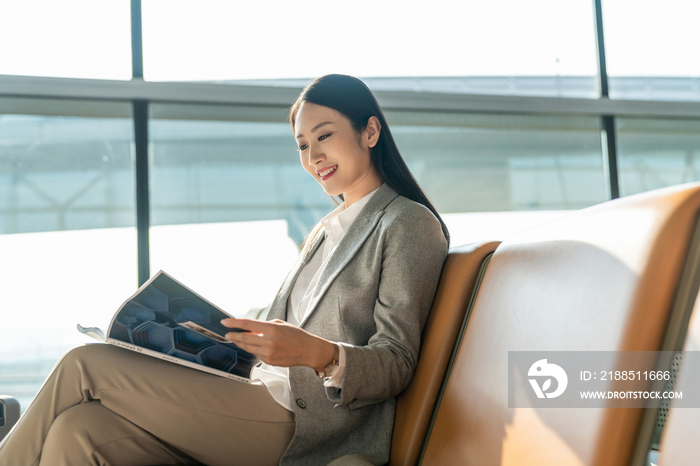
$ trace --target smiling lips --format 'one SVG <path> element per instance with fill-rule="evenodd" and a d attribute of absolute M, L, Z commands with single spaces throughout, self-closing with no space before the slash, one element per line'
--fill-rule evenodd
<path fill-rule="evenodd" d="M 335 172 L 338 167 L 336 164 L 335 166 L 329 167 L 321 171 L 317 172 L 323 181 L 324 180 L 330 177 Z"/>

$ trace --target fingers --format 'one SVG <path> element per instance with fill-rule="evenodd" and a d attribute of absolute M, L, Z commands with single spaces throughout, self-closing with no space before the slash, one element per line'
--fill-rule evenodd
<path fill-rule="evenodd" d="M 224 337 L 240 346 L 239 343 L 251 345 L 260 345 L 264 343 L 260 340 L 264 335 L 259 333 L 245 332 L 228 332 Z"/>
<path fill-rule="evenodd" d="M 260 355 L 265 346 L 242 342 L 235 341 L 231 340 L 237 347 L 256 356 L 260 357 Z"/>
<path fill-rule="evenodd" d="M 307 365 L 308 354 L 314 338 L 304 330 L 281 320 L 265 321 L 259 321 L 247 319 L 228 318 L 221 321 L 223 326 L 243 331 L 234 331 L 226 333 L 225 337 L 243 350 L 253 354 L 264 362 L 273 365 L 288 367 L 298 365 Z"/>
<path fill-rule="evenodd" d="M 265 335 L 248 332 L 244 333 L 236 332 L 228 332 L 225 336 L 239 348 L 254 355 L 263 361 L 269 364 L 278 365 L 285 360 L 280 358 L 288 353 L 275 345 L 270 343 L 269 339 L 264 338 Z"/>
<path fill-rule="evenodd" d="M 268 345 L 266 343 L 263 339 L 263 335 L 258 333 L 246 332 L 229 332 L 223 336 L 242 350 L 252 354 L 261 359 L 262 354 Z"/>
<path fill-rule="evenodd" d="M 264 333 L 264 329 L 269 329 L 272 324 L 266 321 L 260 321 L 248 319 L 227 318 L 221 320 L 221 324 L 226 327 L 233 328 L 237 328 L 251 332 Z"/>
<path fill-rule="evenodd" d="M 226 327 L 233 328 L 239 328 L 240 325 L 244 325 L 244 321 L 246 321 L 249 319 L 241 319 L 230 317 L 232 318 L 225 318 L 220 321 L 222 325 Z"/>

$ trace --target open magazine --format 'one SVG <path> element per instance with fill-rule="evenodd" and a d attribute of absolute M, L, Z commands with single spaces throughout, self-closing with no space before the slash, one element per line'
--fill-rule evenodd
<path fill-rule="evenodd" d="M 219 321 L 231 316 L 177 281 L 163 271 L 159 271 L 138 289 L 136 293 L 122 304 L 114 316 L 105 335 L 99 328 L 86 328 L 78 325 L 78 330 L 98 340 L 144 354 L 221 376 L 249 383 L 251 370 L 259 361 L 255 356 L 246 352 L 224 337 L 226 333 L 238 330 L 225 327 Z"/>

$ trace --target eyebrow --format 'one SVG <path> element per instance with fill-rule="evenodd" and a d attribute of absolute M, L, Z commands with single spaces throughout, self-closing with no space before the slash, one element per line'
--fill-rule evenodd
<path fill-rule="evenodd" d="M 328 124 L 333 124 L 333 122 L 331 121 L 326 121 L 321 123 L 320 123 L 313 128 L 312 128 L 311 132 L 313 133 L 321 127 Z M 297 139 L 303 137 L 305 137 L 301 134 L 298 134 L 296 137 Z"/>

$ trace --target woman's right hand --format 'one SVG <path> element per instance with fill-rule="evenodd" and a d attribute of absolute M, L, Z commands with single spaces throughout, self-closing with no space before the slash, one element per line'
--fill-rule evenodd
<path fill-rule="evenodd" d="M 308 366 L 319 372 L 323 371 L 333 360 L 336 349 L 335 345 L 329 341 L 308 332 L 287 322 L 278 319 L 270 321 L 260 321 L 248 319 L 227 318 L 221 321 L 223 326 L 245 330 L 244 332 L 229 332 L 224 336 L 242 349 L 254 355 L 267 364 L 283 367 L 302 366 Z"/>

